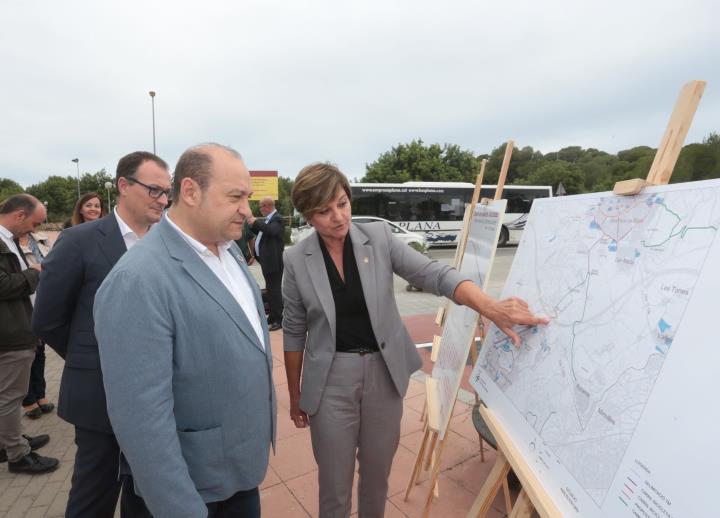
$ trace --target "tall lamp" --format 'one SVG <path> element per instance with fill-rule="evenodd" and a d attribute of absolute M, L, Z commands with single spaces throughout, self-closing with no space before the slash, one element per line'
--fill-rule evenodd
<path fill-rule="evenodd" d="M 156 154 L 156 149 L 155 126 L 154 104 L 154 100 L 156 93 L 155 91 L 149 91 L 149 94 L 151 98 L 152 108 L 152 124 L 153 146 L 153 154 Z"/>
<path fill-rule="evenodd" d="M 75 158 L 71 160 L 76 164 L 77 170 L 77 186 L 78 200 L 79 200 L 81 196 L 80 191 L 80 179 L 79 162 L 79 158 Z"/>
<path fill-rule="evenodd" d="M 106 182 L 105 182 L 104 186 L 107 191 L 107 193 L 108 213 L 112 210 L 111 199 L 111 195 L 110 191 L 113 186 L 113 182 L 108 181 Z"/>

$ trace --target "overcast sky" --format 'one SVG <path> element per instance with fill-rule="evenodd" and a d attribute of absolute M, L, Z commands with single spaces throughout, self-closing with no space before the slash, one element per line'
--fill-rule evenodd
<path fill-rule="evenodd" d="M 37 1 L 0 3 L 0 177 L 9 177 L 26 186 L 53 174 L 76 175 L 72 158 L 79 157 L 81 172 L 114 171 L 119 157 L 136 149 L 152 150 L 151 90 L 155 90 L 157 152 L 172 165 L 187 146 L 210 140 L 231 145 L 243 154 L 250 169 L 276 169 L 285 177 L 294 177 L 302 166 L 315 161 L 333 161 L 352 178 L 364 175 L 365 165 L 395 145 L 420 137 L 427 143 L 453 143 L 482 154 L 510 138 L 545 152 L 574 144 L 613 152 L 638 145 L 658 146 L 681 86 L 691 78 L 709 81 L 686 142 L 699 142 L 712 131 L 720 132 L 720 3 L 716 0 L 632 0 L 414 1 L 169 1 Z"/>

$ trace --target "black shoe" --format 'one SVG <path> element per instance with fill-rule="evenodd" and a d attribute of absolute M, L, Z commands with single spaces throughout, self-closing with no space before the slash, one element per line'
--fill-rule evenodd
<path fill-rule="evenodd" d="M 269 330 L 270 332 L 282 329 L 282 325 L 280 323 L 274 322 L 271 326 L 270 324 Z"/>
<path fill-rule="evenodd" d="M 28 442 L 32 450 L 38 449 L 44 446 L 48 443 L 50 439 L 49 435 L 45 434 L 39 435 L 34 437 L 23 434 L 23 436 Z M 7 457 L 6 450 L 0 448 L 0 464 L 8 461 Z"/>
<path fill-rule="evenodd" d="M 39 418 L 42 414 L 42 410 L 39 406 L 35 406 L 34 408 L 25 412 L 25 416 L 26 416 L 31 419 L 35 419 Z"/>
<path fill-rule="evenodd" d="M 53 471 L 58 468 L 59 463 L 58 459 L 41 456 L 34 452 L 29 453 L 16 462 L 9 462 L 9 471 L 12 473 L 16 473 L 39 474 Z"/>
<path fill-rule="evenodd" d="M 51 413 L 55 408 L 55 405 L 52 403 L 48 403 L 42 404 L 38 403 L 40 409 L 43 414 Z"/>

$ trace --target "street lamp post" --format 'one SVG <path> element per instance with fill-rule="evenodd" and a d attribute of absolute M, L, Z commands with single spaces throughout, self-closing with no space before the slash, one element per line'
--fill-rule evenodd
<path fill-rule="evenodd" d="M 77 186 L 78 200 L 79 200 L 81 196 L 80 191 L 80 179 L 79 162 L 79 158 L 75 158 L 71 160 L 76 164 L 77 170 Z"/>
<path fill-rule="evenodd" d="M 152 123 L 153 145 L 153 154 L 156 154 L 156 148 L 155 127 L 155 123 L 154 104 L 154 100 L 156 93 L 155 91 L 149 91 L 149 94 L 151 98 L 152 108 Z"/>
<path fill-rule="evenodd" d="M 112 182 L 108 181 L 104 183 L 104 187 L 106 188 L 107 192 L 108 214 L 112 209 L 111 200 L 111 196 L 110 191 L 113 186 Z"/>

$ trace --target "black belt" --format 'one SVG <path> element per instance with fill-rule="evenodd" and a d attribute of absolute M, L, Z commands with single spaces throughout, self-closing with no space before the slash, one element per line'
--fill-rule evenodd
<path fill-rule="evenodd" d="M 369 347 L 361 346 L 357 347 L 355 347 L 341 351 L 338 352 L 353 353 L 358 354 L 361 356 L 378 352 L 378 349 L 374 349 Z"/>

